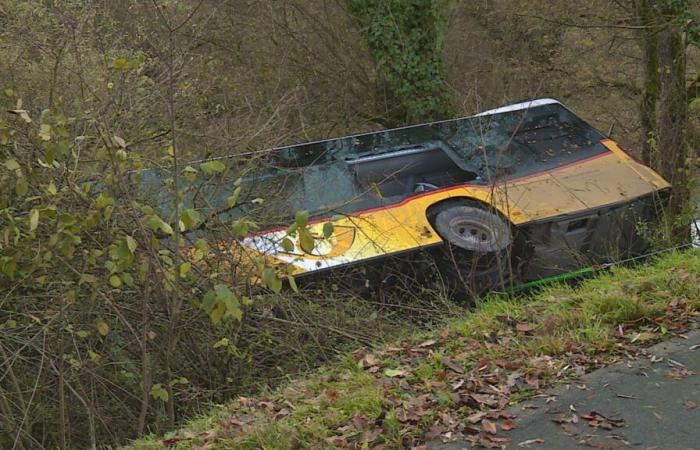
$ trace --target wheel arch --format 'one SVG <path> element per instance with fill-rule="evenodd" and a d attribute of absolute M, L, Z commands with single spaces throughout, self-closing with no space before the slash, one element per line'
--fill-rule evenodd
<path fill-rule="evenodd" d="M 448 206 L 465 205 L 475 206 L 485 210 L 496 214 L 510 225 L 512 233 L 516 231 L 516 227 L 506 214 L 492 204 L 476 198 L 464 196 L 458 196 L 445 199 L 432 204 L 426 209 L 426 216 L 431 226 L 435 229 L 434 221 L 435 217 L 440 210 Z"/>

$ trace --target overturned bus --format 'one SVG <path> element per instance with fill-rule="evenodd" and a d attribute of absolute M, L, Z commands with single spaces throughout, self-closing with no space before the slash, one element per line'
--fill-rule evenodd
<path fill-rule="evenodd" d="M 555 99 L 543 98 L 493 109 L 474 116 L 285 147 L 241 157 L 221 158 L 227 170 L 205 182 L 192 184 L 183 200 L 223 224 L 244 216 L 263 226 L 239 239 L 219 239 L 219 245 L 233 260 L 262 256 L 299 277 L 370 264 L 381 265 L 390 258 L 405 258 L 418 253 L 429 254 L 446 284 L 460 291 L 476 293 L 572 271 L 578 268 L 633 256 L 646 251 L 647 243 L 639 231 L 639 224 L 655 222 L 670 186 L 662 177 L 626 153 L 616 142 L 600 133 Z M 301 245 L 298 233 L 288 233 L 290 220 L 299 209 L 310 212 L 309 227 L 316 245 Z M 144 174 L 141 189 L 158 190 L 168 173 L 154 171 Z M 226 206 L 237 178 L 241 189 L 235 207 Z M 327 222 L 334 224 L 329 237 Z"/>

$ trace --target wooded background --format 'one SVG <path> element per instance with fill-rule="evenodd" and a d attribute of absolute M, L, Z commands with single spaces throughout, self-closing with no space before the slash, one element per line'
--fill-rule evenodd
<path fill-rule="evenodd" d="M 150 431 L 162 432 L 210 405 L 240 394 L 248 394 L 331 359 L 342 346 L 381 338 L 407 323 L 431 321 L 457 308 L 433 293 L 403 291 L 381 301 L 354 297 L 333 287 L 311 293 L 275 295 L 281 275 L 261 266 L 271 294 L 255 295 L 232 281 L 227 265 L 210 255 L 210 243 L 199 241 L 192 261 L 185 258 L 180 234 L 205 222 L 197 211 L 183 209 L 173 188 L 173 215 L 161 218 L 131 193 L 124 181 L 129 171 L 145 167 L 169 168 L 178 187 L 178 177 L 215 177 L 222 169 L 215 165 L 192 166 L 188 161 L 272 148 L 276 146 L 471 114 L 497 105 L 537 97 L 555 97 L 650 164 L 675 185 L 669 218 L 671 230 L 686 230 L 692 211 L 689 201 L 700 144 L 700 6 L 693 0 L 486 0 L 464 1 L 434 0 L 3 0 L 0 4 L 0 340 L 0 446 L 10 448 L 74 448 L 117 445 Z M 256 224 L 240 220 L 228 230 L 238 238 Z M 98 196 L 93 180 L 107 187 Z M 170 245 L 155 238 L 168 234 Z"/>

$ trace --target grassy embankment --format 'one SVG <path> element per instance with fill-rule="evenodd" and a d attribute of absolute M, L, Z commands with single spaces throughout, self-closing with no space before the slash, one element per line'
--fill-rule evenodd
<path fill-rule="evenodd" d="M 296 448 L 420 448 L 427 439 L 463 433 L 474 443 L 497 448 L 508 442 L 497 433 L 515 426 L 517 422 L 501 411 L 506 407 L 534 395 L 557 381 L 571 379 L 658 340 L 681 333 L 697 318 L 700 307 L 700 250 L 665 255 L 647 265 L 634 268 L 619 268 L 573 287 L 562 285 L 549 287 L 526 298 L 491 297 L 481 302 L 473 313 L 457 317 L 430 331 L 412 335 L 408 329 L 405 339 L 373 349 L 362 348 L 307 377 L 293 381 L 274 391 L 252 398 L 240 398 L 227 405 L 218 407 L 165 439 L 153 437 L 136 442 L 132 448 L 147 449 L 168 447 L 183 448 L 287 449 Z"/>

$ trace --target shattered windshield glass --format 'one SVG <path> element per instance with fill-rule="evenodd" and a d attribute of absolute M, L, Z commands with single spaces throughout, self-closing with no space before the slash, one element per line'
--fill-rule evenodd
<path fill-rule="evenodd" d="M 244 212 L 268 224 L 284 224 L 295 211 L 308 210 L 315 216 L 354 212 L 393 204 L 419 192 L 467 183 L 483 185 L 511 180 L 552 169 L 608 151 L 601 143 L 602 135 L 560 104 L 554 103 L 520 110 L 409 127 L 275 149 L 254 158 L 223 158 L 228 167 L 223 173 L 204 178 L 185 186 L 184 206 L 199 208 L 210 214 L 219 214 L 222 219 L 234 218 Z M 157 197 L 168 176 L 164 171 L 144 171 L 139 189 L 150 198 Z M 235 189 L 234 180 L 242 178 L 239 202 L 233 207 L 227 206 L 227 200 Z M 164 200 L 163 210 L 169 209 Z"/>

